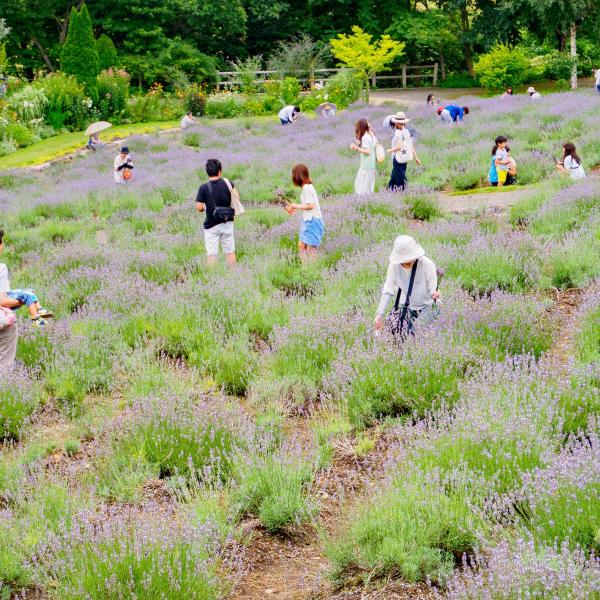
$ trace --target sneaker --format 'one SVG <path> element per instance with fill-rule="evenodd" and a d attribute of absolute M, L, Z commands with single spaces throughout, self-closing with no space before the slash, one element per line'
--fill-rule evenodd
<path fill-rule="evenodd" d="M 31 319 L 31 324 L 36 327 L 45 327 L 46 325 L 46 321 L 42 318 L 38 316 L 37 318 Z"/>
<path fill-rule="evenodd" d="M 43 318 L 50 318 L 54 316 L 52 311 L 49 310 L 45 308 L 41 307 L 37 312 L 37 316 Z"/>

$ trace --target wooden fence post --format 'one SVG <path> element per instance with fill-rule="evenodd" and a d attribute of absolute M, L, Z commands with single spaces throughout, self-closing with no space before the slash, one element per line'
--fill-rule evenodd
<path fill-rule="evenodd" d="M 436 87 L 437 83 L 438 73 L 438 64 L 439 63 L 435 62 L 433 68 L 433 87 Z"/>
<path fill-rule="evenodd" d="M 406 64 L 403 64 L 402 67 L 402 87 L 405 88 L 407 87 L 407 68 Z"/>

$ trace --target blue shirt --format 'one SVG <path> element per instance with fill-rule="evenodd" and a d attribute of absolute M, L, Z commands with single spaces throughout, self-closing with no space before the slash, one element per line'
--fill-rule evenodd
<path fill-rule="evenodd" d="M 458 119 L 463 120 L 464 112 L 462 108 L 458 106 L 454 105 L 448 105 L 444 107 L 450 113 L 452 120 L 456 122 L 457 120 Z"/>

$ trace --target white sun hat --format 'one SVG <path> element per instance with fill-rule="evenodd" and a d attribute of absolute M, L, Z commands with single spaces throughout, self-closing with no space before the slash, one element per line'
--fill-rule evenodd
<path fill-rule="evenodd" d="M 391 118 L 391 122 L 394 123 L 406 123 L 410 121 L 410 119 L 406 117 L 405 113 L 401 111 L 399 111 Z"/>
<path fill-rule="evenodd" d="M 393 264 L 398 264 L 410 262 L 419 258 L 425 255 L 424 249 L 410 236 L 404 235 L 400 235 L 395 239 L 393 249 L 388 261 Z"/>
<path fill-rule="evenodd" d="M 527 93 L 531 94 L 529 93 L 535 93 L 536 90 L 535 89 L 533 86 L 530 86 L 529 88 L 528 86 Z"/>

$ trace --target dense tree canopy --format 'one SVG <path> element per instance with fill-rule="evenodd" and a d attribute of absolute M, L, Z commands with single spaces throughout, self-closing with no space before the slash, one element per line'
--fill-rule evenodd
<path fill-rule="evenodd" d="M 515 44 L 525 36 L 535 36 L 539 43 L 558 50 L 567 48 L 571 23 L 575 22 L 582 47 L 599 46 L 598 0 L 440 0 L 434 4 L 424 0 L 402 0 L 398 3 L 374 3 L 370 0 L 131 0 L 123 3 L 112 0 L 87 0 L 95 39 L 105 34 L 115 43 L 121 65 L 131 71 L 135 78 L 149 84 L 158 71 L 165 82 L 180 77 L 177 73 L 167 74 L 173 54 L 186 56 L 187 67 L 179 70 L 189 76 L 198 70 L 189 65 L 204 55 L 215 56 L 218 66 L 225 68 L 230 61 L 258 55 L 266 62 L 278 45 L 303 33 L 325 46 L 340 33 L 349 33 L 351 25 L 357 25 L 377 38 L 387 32 L 393 39 L 406 43 L 405 59 L 413 64 L 437 60 L 449 71 L 472 71 L 474 58 L 497 43 Z M 66 40 L 68 20 L 72 7 L 80 9 L 84 0 L 1 0 L 0 16 L 12 30 L 5 44 L 11 72 L 30 77 L 41 70 L 50 71 L 59 68 L 62 46 Z M 171 47 L 177 38 L 177 48 Z"/>

